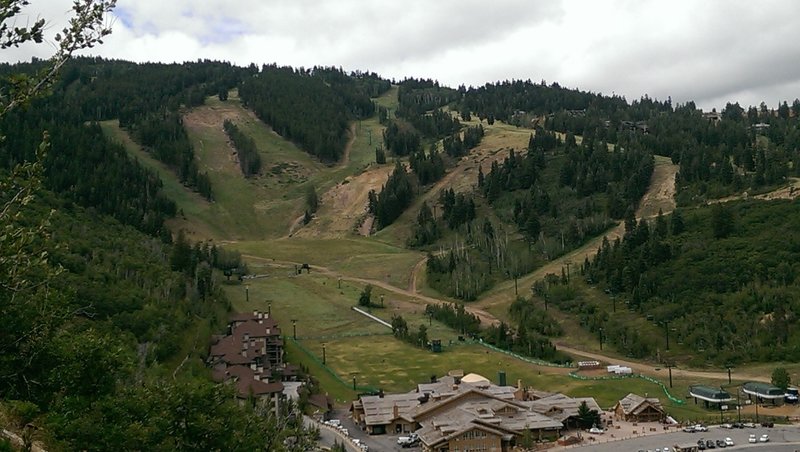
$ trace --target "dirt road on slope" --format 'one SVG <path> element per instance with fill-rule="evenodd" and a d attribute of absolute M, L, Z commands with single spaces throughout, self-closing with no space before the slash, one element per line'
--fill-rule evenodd
<path fill-rule="evenodd" d="M 626 366 L 631 368 L 636 373 L 650 374 L 667 376 L 669 370 L 665 369 L 655 370 L 652 364 L 630 361 L 623 359 L 609 357 L 602 354 L 589 352 L 577 349 L 561 344 L 555 344 L 558 350 L 574 356 L 584 357 L 604 362 Z M 672 372 L 673 377 L 686 377 L 723 380 L 728 378 L 728 372 L 687 370 L 673 367 Z M 770 382 L 771 378 L 763 376 L 751 374 L 737 370 L 736 375 L 736 379 L 743 379 L 766 382 Z"/>
<path fill-rule="evenodd" d="M 675 209 L 675 179 L 678 169 L 678 165 L 674 165 L 667 158 L 657 158 L 650 185 L 641 202 L 636 214 L 638 218 L 650 218 L 656 215 L 660 208 L 665 215 Z M 606 236 L 611 243 L 617 238 L 621 238 L 624 233 L 624 223 L 621 222 L 604 234 L 594 238 L 582 246 L 558 258 L 551 261 L 529 274 L 519 278 L 518 285 L 525 288 L 529 287 L 536 281 L 542 279 L 549 273 L 560 275 L 562 268 L 568 263 L 575 266 L 581 265 L 587 259 L 593 258 Z M 506 281 L 496 286 L 477 302 L 467 306 L 468 310 L 479 309 L 483 311 L 501 305 L 509 304 L 514 296 L 514 281 Z"/>
<path fill-rule="evenodd" d="M 418 301 L 421 303 L 405 302 L 398 299 L 397 304 L 410 306 L 412 305 L 417 308 L 426 304 L 441 304 L 449 301 L 435 298 L 415 293 L 408 289 L 402 289 L 380 280 L 356 277 L 340 273 L 327 267 L 315 265 L 310 265 L 311 269 L 315 272 L 320 273 L 333 278 L 340 278 L 344 281 L 355 282 L 363 284 L 369 284 L 389 292 L 408 297 Z M 242 257 L 249 260 L 264 262 L 270 265 L 285 267 L 293 267 L 301 264 L 300 262 L 284 261 L 280 261 L 243 253 Z M 480 310 L 476 310 L 475 314 L 480 318 L 481 322 L 488 325 L 490 324 L 499 323 L 492 315 Z"/>

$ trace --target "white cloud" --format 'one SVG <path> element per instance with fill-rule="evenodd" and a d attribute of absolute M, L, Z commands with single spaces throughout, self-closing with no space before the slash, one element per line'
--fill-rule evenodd
<path fill-rule="evenodd" d="M 277 62 L 296 66 L 333 65 L 351 69 L 372 70 L 390 78 L 409 76 L 435 78 L 449 85 L 476 85 L 510 78 L 541 80 L 598 92 L 624 94 L 630 101 L 643 95 L 680 102 L 695 100 L 700 107 L 722 106 L 729 100 L 748 105 L 765 101 L 771 105 L 800 96 L 800 46 L 795 46 L 794 19 L 800 16 L 800 3 L 792 0 L 768 0 L 755 3 L 746 0 L 670 1 L 643 0 L 545 1 L 511 0 L 416 0 L 398 1 L 238 0 L 119 0 L 114 33 L 95 54 L 138 61 L 182 61 L 206 58 L 230 61 L 240 64 Z M 71 4 L 69 0 L 34 1 L 29 9 L 53 20 L 52 33 L 63 27 Z M 4 51 L 0 60 L 13 61 L 52 54 L 52 46 L 26 47 Z"/>

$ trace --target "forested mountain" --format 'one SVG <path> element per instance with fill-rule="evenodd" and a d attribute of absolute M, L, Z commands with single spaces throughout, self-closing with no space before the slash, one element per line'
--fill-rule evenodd
<path fill-rule="evenodd" d="M 244 103 L 282 136 L 296 142 L 308 152 L 327 162 L 335 162 L 341 158 L 348 139 L 349 121 L 369 117 L 375 112 L 375 105 L 369 98 L 389 89 L 390 85 L 373 74 L 359 74 L 347 75 L 339 70 L 328 68 L 317 68 L 307 70 L 265 65 L 258 74 L 243 81 L 239 87 L 239 93 Z"/>
<path fill-rule="evenodd" d="M 800 219 L 800 204 L 784 201 L 748 201 L 713 205 L 696 210 L 678 211 L 668 217 L 659 217 L 653 222 L 627 220 L 624 240 L 612 243 L 604 242 L 596 257 L 583 269 L 587 277 L 604 285 L 631 309 L 646 315 L 655 322 L 669 322 L 673 339 L 719 363 L 800 359 L 800 337 L 792 326 L 800 314 L 797 260 L 800 246 L 794 230 Z M 626 339 L 619 326 L 605 312 L 596 327 L 604 326 L 608 340 L 624 350 L 635 349 L 640 357 L 655 353 L 653 346 Z"/>
<path fill-rule="evenodd" d="M 555 83 L 551 85 L 533 83 L 529 81 L 511 81 L 458 90 L 464 94 L 459 108 L 477 113 L 480 118 L 495 118 L 525 127 L 539 125 L 549 130 L 567 133 L 669 157 L 681 167 L 678 185 L 680 205 L 691 205 L 703 200 L 721 197 L 745 190 L 760 191 L 780 183 L 787 176 L 800 174 L 800 133 L 797 126 L 800 116 L 800 101 L 796 100 L 791 107 L 785 101 L 772 111 L 765 104 L 745 110 L 737 104 L 727 104 L 722 112 L 702 112 L 691 102 L 673 107 L 671 100 L 659 101 L 645 96 L 629 103 L 620 96 L 608 96 L 564 88 Z"/>
<path fill-rule="evenodd" d="M 279 450 L 285 436 L 305 437 L 297 418 L 277 420 L 249 406 L 236 407 L 228 390 L 210 384 L 202 361 L 206 337 L 222 328 L 230 307 L 220 289 L 223 272 L 245 272 L 238 255 L 210 245 L 190 243 L 181 231 L 169 231 L 164 222 L 177 213 L 177 204 L 164 196 L 161 180 L 103 135 L 97 121 L 115 119 L 149 154 L 166 165 L 182 183 L 213 202 L 213 188 L 196 157 L 181 118 L 211 95 L 224 99 L 236 87 L 244 104 L 277 132 L 326 163 L 341 160 L 353 121 L 379 117 L 395 168 L 380 191 L 369 191 L 367 207 L 381 229 L 396 221 L 420 193 L 436 188 L 414 215 L 404 244 L 427 252 L 427 284 L 443 294 L 466 302 L 476 300 L 498 281 L 515 280 L 625 220 L 625 239 L 603 244 L 595 259 L 583 263 L 583 278 L 605 290 L 634 314 L 673 327 L 675 340 L 717 362 L 771 359 L 800 359 L 800 337 L 793 327 L 800 315 L 796 233 L 800 212 L 796 202 L 741 202 L 696 208 L 708 199 L 735 193 L 765 191 L 800 173 L 800 101 L 772 110 L 729 105 L 718 115 L 704 115 L 690 103 L 677 106 L 645 97 L 629 104 L 625 99 L 517 80 L 454 90 L 431 80 L 406 79 L 399 83 L 397 112 L 377 107 L 373 99 L 392 87 L 375 73 L 347 73 L 335 68 L 296 69 L 274 65 L 241 67 L 210 61 L 166 65 L 79 58 L 65 65 L 49 96 L 34 99 L 0 117 L 0 314 L 0 397 L 44 426 L 53 449 L 255 450 L 272 440 L 268 450 Z M 549 340 L 563 333 L 558 323 L 525 296 L 530 287 L 519 287 L 506 322 L 478 332 L 479 321 L 460 307 L 439 306 L 428 309 L 432 317 L 502 348 L 548 360 L 566 361 Z M 601 332 L 620 351 L 636 358 L 658 358 L 660 343 L 573 294 L 568 276 L 551 277 L 532 290 L 592 332 Z M 666 155 L 679 165 L 678 200 L 682 208 L 671 215 L 638 222 L 633 215 L 654 171 L 654 155 Z M 463 167 L 497 120 L 522 127 L 529 144 L 488 154 L 485 144 L 477 149 L 492 163 Z M 263 173 L 257 144 L 229 120 L 221 126 L 236 148 L 242 173 L 253 183 Z M 46 63 L 36 60 L 28 65 L 0 65 L 3 92 L 14 86 L 10 74 L 38 71 Z M 453 168 L 475 180 L 451 187 L 439 182 Z M 312 185 L 305 200 L 307 223 L 323 199 Z"/>

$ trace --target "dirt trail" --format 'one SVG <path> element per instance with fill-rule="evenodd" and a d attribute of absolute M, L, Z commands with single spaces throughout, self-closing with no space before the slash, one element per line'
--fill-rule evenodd
<path fill-rule="evenodd" d="M 656 163 L 648 190 L 643 197 L 636 214 L 638 218 L 649 218 L 657 215 L 660 208 L 665 215 L 675 209 L 675 176 L 678 170 L 678 166 L 673 164 L 666 159 L 659 159 Z M 551 261 L 529 274 L 518 279 L 518 286 L 529 287 L 536 281 L 542 279 L 549 273 L 560 274 L 562 268 L 568 264 L 576 266 L 581 265 L 585 259 L 592 259 L 606 236 L 611 243 L 617 238 L 621 238 L 624 232 L 624 223 L 621 222 L 604 234 L 594 238 L 582 246 L 562 256 Z M 497 285 L 476 303 L 468 305 L 468 310 L 478 309 L 482 310 L 509 303 L 514 295 L 514 281 L 507 281 Z"/>
<path fill-rule="evenodd" d="M 747 199 L 774 200 L 775 199 L 795 199 L 800 197 L 800 178 L 789 177 L 789 185 L 781 187 L 770 192 L 757 195 L 749 196 L 747 192 L 740 194 L 712 200 L 706 201 L 708 205 L 713 204 L 729 202 L 738 200 Z"/>
<path fill-rule="evenodd" d="M 349 138 L 347 143 L 344 149 L 343 156 L 339 165 L 341 167 L 346 167 L 349 163 L 351 151 L 356 138 L 356 132 L 355 123 L 352 123 L 349 128 Z"/>
<path fill-rule="evenodd" d="M 311 270 L 334 278 L 340 278 L 345 281 L 356 282 L 363 284 L 369 284 L 390 292 L 415 299 L 425 304 L 439 304 L 447 301 L 415 293 L 409 289 L 402 289 L 380 280 L 356 277 L 340 273 L 324 266 L 311 265 Z M 243 253 L 242 257 L 249 260 L 264 262 L 271 265 L 286 267 L 293 267 L 301 264 L 300 262 L 286 261 L 281 261 Z M 491 324 L 498 322 L 491 314 L 478 310 L 475 314 L 479 317 L 482 323 Z M 401 300 L 396 300 L 395 303 L 404 306 L 412 306 L 419 308 L 421 303 L 405 302 Z"/>
<path fill-rule="evenodd" d="M 556 348 L 560 351 L 576 356 L 584 357 L 604 362 L 626 366 L 631 368 L 635 373 L 652 374 L 666 377 L 669 371 L 665 368 L 655 369 L 652 364 L 630 361 L 624 359 L 614 358 L 598 353 L 589 352 L 577 349 L 561 344 L 556 344 Z M 686 377 L 723 380 L 728 378 L 727 372 L 689 370 L 677 368 L 673 368 L 672 373 L 673 377 Z M 736 379 L 743 379 L 766 382 L 770 382 L 771 379 L 762 375 L 757 375 L 737 370 L 736 375 Z"/>
<path fill-rule="evenodd" d="M 415 294 L 418 292 L 417 287 L 417 277 L 419 273 L 424 267 L 427 262 L 428 258 L 424 256 L 413 268 L 411 274 L 408 291 Z"/>
<path fill-rule="evenodd" d="M 295 233 L 296 236 L 314 238 L 326 238 L 343 237 L 352 233 L 355 225 L 359 218 L 366 214 L 368 202 L 368 193 L 372 190 L 379 192 L 382 186 L 386 182 L 393 167 L 389 165 L 372 167 L 355 176 L 348 177 L 321 195 L 320 209 L 316 213 L 313 221 Z"/>

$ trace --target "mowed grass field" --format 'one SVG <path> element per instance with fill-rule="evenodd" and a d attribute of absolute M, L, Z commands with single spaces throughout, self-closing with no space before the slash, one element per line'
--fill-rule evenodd
<path fill-rule="evenodd" d="M 681 406 L 667 400 L 659 386 L 637 378 L 622 380 L 594 381 L 577 380 L 567 375 L 570 369 L 534 365 L 476 344 L 459 342 L 455 331 L 424 316 L 424 305 L 374 288 L 373 301 L 378 302 L 380 294 L 385 294 L 385 308 L 371 308 L 372 314 L 387 321 L 396 313 L 403 314 L 411 331 L 417 331 L 422 323 L 428 328 L 428 338 L 443 340 L 444 352 L 435 353 L 412 346 L 391 336 L 389 329 L 352 310 L 363 288 L 362 284 L 342 281 L 340 288 L 338 278 L 320 273 L 293 275 L 294 267 L 263 263 L 252 269 L 255 274 L 270 274 L 266 277 L 248 280 L 245 284 L 224 285 L 235 311 L 271 310 L 273 317 L 280 322 L 284 335 L 292 337 L 292 319 L 297 320 L 296 328 L 299 347 L 287 340 L 288 359 L 307 367 L 339 404 L 346 404 L 358 394 L 351 389 L 354 376 L 358 387 L 380 388 L 388 392 L 402 392 L 412 390 L 416 384 L 428 381 L 432 375 L 441 376 L 454 369 L 478 373 L 497 383 L 499 370 L 506 371 L 508 384 L 514 385 L 519 378 L 524 385 L 547 391 L 558 391 L 574 396 L 593 396 L 604 407 L 611 407 L 618 400 L 631 392 L 659 397 L 673 416 L 697 418 L 718 416 L 691 403 Z M 674 394 L 682 398 L 688 391 L 688 385 L 699 381 L 674 378 Z M 321 365 L 323 343 L 325 344 L 327 369 Z"/>

